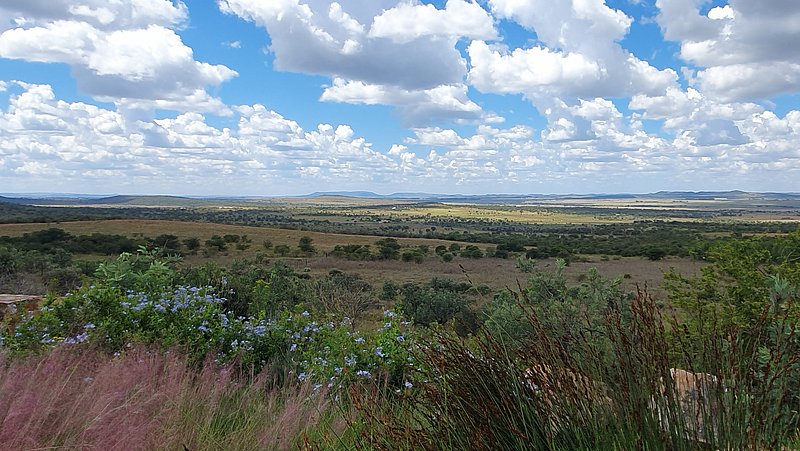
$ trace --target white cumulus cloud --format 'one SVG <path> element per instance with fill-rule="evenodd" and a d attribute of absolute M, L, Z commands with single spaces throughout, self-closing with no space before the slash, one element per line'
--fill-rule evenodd
<path fill-rule="evenodd" d="M 699 89 L 709 95 L 724 101 L 737 101 L 768 98 L 778 95 L 800 91 L 800 48 L 797 44 L 800 40 L 800 3 L 792 0 L 732 0 L 726 5 L 712 8 L 704 15 L 700 13 L 703 2 L 692 0 L 658 0 L 656 4 L 660 10 L 658 21 L 667 39 L 679 42 L 681 46 L 680 55 L 684 60 L 700 68 L 692 82 Z"/>
<path fill-rule="evenodd" d="M 174 29 L 187 19 L 187 7 L 181 2 L 174 3 L 167 0 L 134 0 L 122 2 L 47 0 L 47 8 L 39 1 L 6 3 L 0 6 L 0 13 L 16 17 L 17 25 L 0 32 L 0 57 L 49 63 L 62 63 L 70 65 L 79 87 L 83 92 L 100 99 L 152 108 L 168 107 L 182 109 L 223 113 L 227 111 L 222 102 L 212 99 L 205 91 L 206 86 L 216 86 L 236 76 L 237 72 L 225 66 L 196 61 L 192 49 L 184 44 Z"/>

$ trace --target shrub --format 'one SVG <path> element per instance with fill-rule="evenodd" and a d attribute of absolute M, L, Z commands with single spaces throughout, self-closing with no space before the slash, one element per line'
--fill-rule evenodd
<path fill-rule="evenodd" d="M 457 291 L 449 288 L 435 286 L 435 282 L 425 286 L 409 283 L 402 286 L 402 299 L 400 307 L 404 315 L 415 324 L 425 326 L 435 323 L 444 324 L 452 318 L 466 306 L 467 302 L 463 295 Z"/>
<path fill-rule="evenodd" d="M 484 256 L 483 252 L 477 246 L 473 245 L 467 245 L 460 253 L 461 257 L 477 259 L 481 258 Z"/>
<path fill-rule="evenodd" d="M 347 244 L 349 245 L 336 245 L 331 253 L 332 256 L 349 260 L 363 261 L 372 260 L 374 257 L 371 252 L 369 245 Z"/>
<path fill-rule="evenodd" d="M 218 235 L 213 235 L 211 238 L 205 241 L 205 244 L 207 248 L 219 251 L 221 252 L 227 250 L 227 241 Z"/>
<path fill-rule="evenodd" d="M 360 318 L 363 313 L 376 304 L 377 298 L 372 291 L 372 286 L 357 275 L 344 273 L 339 271 L 331 271 L 326 278 L 314 283 L 314 305 L 321 311 L 325 313 L 331 313 L 337 316 L 349 318 L 354 321 Z"/>
<path fill-rule="evenodd" d="M 316 253 L 316 249 L 313 245 L 313 239 L 307 236 L 303 236 L 299 239 L 298 248 L 300 252 L 306 255 L 312 255 Z"/>
<path fill-rule="evenodd" d="M 378 248 L 378 252 L 377 259 L 383 260 L 398 259 L 400 254 L 400 244 L 396 239 L 392 238 L 386 238 L 379 240 L 375 243 Z"/>
<path fill-rule="evenodd" d="M 420 264 L 424 261 L 424 254 L 417 249 L 411 249 L 403 252 L 402 255 L 402 261 L 407 262 L 412 262 Z"/>

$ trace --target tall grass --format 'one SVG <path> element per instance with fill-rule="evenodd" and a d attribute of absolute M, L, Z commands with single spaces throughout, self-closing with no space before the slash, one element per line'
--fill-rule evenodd
<path fill-rule="evenodd" d="M 650 297 L 641 292 L 629 306 L 611 305 L 604 314 L 601 330 L 582 329 L 566 339 L 555 341 L 535 313 L 528 313 L 535 334 L 520 347 L 513 348 L 485 333 L 468 342 L 444 333 L 428 343 L 419 356 L 427 383 L 413 396 L 387 404 L 373 403 L 366 409 L 372 447 L 387 449 L 640 449 L 655 450 L 724 449 L 776 449 L 797 444 L 800 370 L 800 344 L 798 323 L 787 316 L 776 318 L 764 313 L 759 322 L 746 330 L 723 329 L 712 323 L 697 336 L 671 320 L 662 318 Z M 678 367 L 697 374 L 696 380 L 718 380 L 701 389 L 686 390 L 673 379 L 670 368 Z"/>
<path fill-rule="evenodd" d="M 226 449 L 295 449 L 321 443 L 337 446 L 347 425 L 345 412 L 333 405 L 323 389 L 309 384 L 275 386 L 267 374 L 241 378 L 228 369 L 206 364 L 199 372 L 187 366 L 187 359 L 182 354 L 133 350 L 117 357 L 111 357 L 89 350 L 72 350 L 61 348 L 44 356 L 6 361 L 0 359 L 0 449 L 83 449 L 114 450 L 165 449 L 213 450 Z"/>

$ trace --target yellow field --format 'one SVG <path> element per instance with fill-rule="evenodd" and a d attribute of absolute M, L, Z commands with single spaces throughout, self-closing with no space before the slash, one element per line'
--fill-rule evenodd
<path fill-rule="evenodd" d="M 549 211 L 543 209 L 521 208 L 502 208 L 467 205 L 450 204 L 446 205 L 424 206 L 415 205 L 411 206 L 397 206 L 393 209 L 353 208 L 342 211 L 320 210 L 321 213 L 328 214 L 332 217 L 353 216 L 377 216 L 390 220 L 417 219 L 428 218 L 494 221 L 504 221 L 531 224 L 595 224 L 628 223 L 637 218 L 632 215 L 620 214 L 597 215 L 577 214 Z"/>

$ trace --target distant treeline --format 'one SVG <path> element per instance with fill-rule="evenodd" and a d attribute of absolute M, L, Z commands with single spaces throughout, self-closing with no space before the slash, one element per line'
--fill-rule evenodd
<path fill-rule="evenodd" d="M 589 254 L 648 257 L 655 260 L 666 256 L 689 256 L 706 242 L 721 238 L 743 236 L 751 234 L 784 234 L 798 229 L 795 223 L 763 222 L 759 223 L 706 221 L 696 222 L 663 220 L 660 216 L 666 213 L 639 209 L 632 213 L 655 219 L 626 223 L 593 225 L 555 224 L 529 224 L 497 219 L 424 217 L 398 220 L 389 222 L 379 216 L 360 216 L 361 222 L 335 221 L 295 216 L 291 210 L 278 208 L 217 211 L 201 208 L 148 208 L 130 207 L 108 208 L 82 207 L 39 207 L 4 203 L 0 203 L 0 222 L 47 222 L 106 219 L 155 219 L 193 221 L 314 231 L 329 233 L 369 235 L 381 237 L 426 238 L 497 245 L 495 256 L 503 257 L 509 253 L 526 252 L 530 258 L 563 257 L 579 254 Z M 75 246 L 88 246 L 84 252 L 110 254 L 120 252 L 114 246 L 128 244 L 120 238 L 112 238 L 107 250 L 102 243 L 92 244 L 92 239 L 86 238 L 74 243 Z M 612 215 L 617 210 L 598 208 L 565 209 L 565 211 L 590 215 Z M 712 216 L 707 212 L 685 212 L 687 216 Z M 732 216 L 735 211 L 721 213 Z M 553 212 L 562 211 L 554 207 Z"/>
<path fill-rule="evenodd" d="M 116 255 L 125 252 L 134 252 L 139 245 L 145 244 L 145 240 L 139 240 L 120 235 L 97 233 L 89 235 L 74 235 L 59 228 L 49 228 L 28 233 L 18 237 L 0 236 L 0 246 L 14 247 L 19 250 L 28 251 L 36 251 L 46 253 L 50 253 L 62 250 L 72 253 L 89 254 Z"/>

